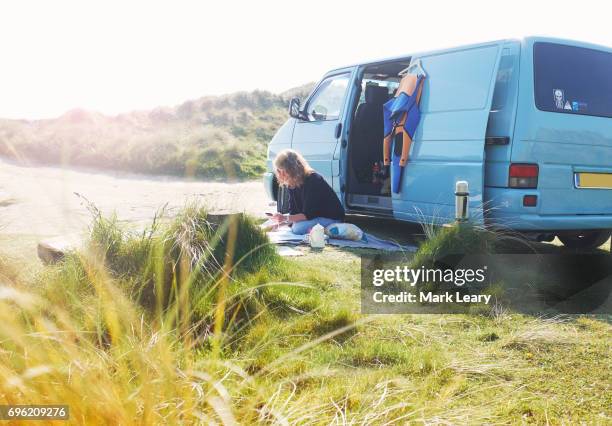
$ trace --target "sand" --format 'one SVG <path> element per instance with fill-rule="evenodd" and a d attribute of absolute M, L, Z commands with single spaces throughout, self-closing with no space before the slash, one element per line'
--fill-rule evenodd
<path fill-rule="evenodd" d="M 91 215 L 79 194 L 93 203 L 105 214 L 116 212 L 120 220 L 133 223 L 137 226 L 151 220 L 157 209 L 167 203 L 171 213 L 190 200 L 197 200 L 209 206 L 212 211 L 221 213 L 242 211 L 264 218 L 264 211 L 273 210 L 266 195 L 261 181 L 234 183 L 206 182 L 167 177 L 150 177 L 138 175 L 104 173 L 51 167 L 25 167 L 0 160 L 0 236 L 15 236 L 34 239 L 83 234 L 90 222 Z"/>

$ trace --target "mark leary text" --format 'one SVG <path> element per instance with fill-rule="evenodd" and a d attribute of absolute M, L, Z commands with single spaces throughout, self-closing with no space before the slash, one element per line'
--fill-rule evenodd
<path fill-rule="evenodd" d="M 449 293 L 437 294 L 426 292 L 419 292 L 417 298 L 417 294 L 406 292 L 402 292 L 395 294 L 385 294 L 382 292 L 373 292 L 373 298 L 374 302 L 379 303 L 454 303 L 481 303 L 488 304 L 491 298 L 491 295 L 479 294 L 461 294 L 457 292 L 454 294 Z"/>

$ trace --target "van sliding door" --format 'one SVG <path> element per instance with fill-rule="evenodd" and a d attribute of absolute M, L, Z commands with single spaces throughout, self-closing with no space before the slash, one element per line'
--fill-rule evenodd
<path fill-rule="evenodd" d="M 420 104 L 422 114 L 420 124 L 415 134 L 408 162 L 404 170 L 400 194 L 392 193 L 393 214 L 396 219 L 439 224 L 454 220 L 454 190 L 456 181 L 464 180 L 468 182 L 470 194 L 469 200 L 470 218 L 474 223 L 483 223 L 484 152 L 487 123 L 492 101 L 493 91 L 503 43 L 488 43 L 479 45 L 424 54 L 415 58 L 421 59 L 422 66 L 427 74 Z"/>

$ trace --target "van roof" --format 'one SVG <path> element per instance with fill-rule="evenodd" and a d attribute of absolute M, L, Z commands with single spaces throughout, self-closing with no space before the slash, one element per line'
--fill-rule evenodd
<path fill-rule="evenodd" d="M 574 40 L 540 36 L 529 36 L 521 39 L 516 39 L 512 38 L 495 40 L 481 43 L 476 43 L 426 51 L 414 52 L 403 55 L 378 59 L 356 63 L 334 68 L 327 73 L 331 73 L 346 68 L 364 65 L 374 64 L 384 62 L 390 62 L 405 59 L 414 56 L 422 56 L 426 54 L 436 54 L 488 45 L 493 44 L 505 43 L 514 41 L 523 44 L 532 41 L 538 41 L 572 45 L 573 46 L 600 50 L 612 53 L 612 48 L 605 46 Z"/>

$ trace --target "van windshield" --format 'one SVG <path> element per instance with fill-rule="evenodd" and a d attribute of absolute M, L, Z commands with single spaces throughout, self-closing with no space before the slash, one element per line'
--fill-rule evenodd
<path fill-rule="evenodd" d="M 535 100 L 538 109 L 546 111 L 607 117 L 612 117 L 612 54 L 597 50 L 544 42 L 535 42 L 534 47 L 534 66 Z"/>

